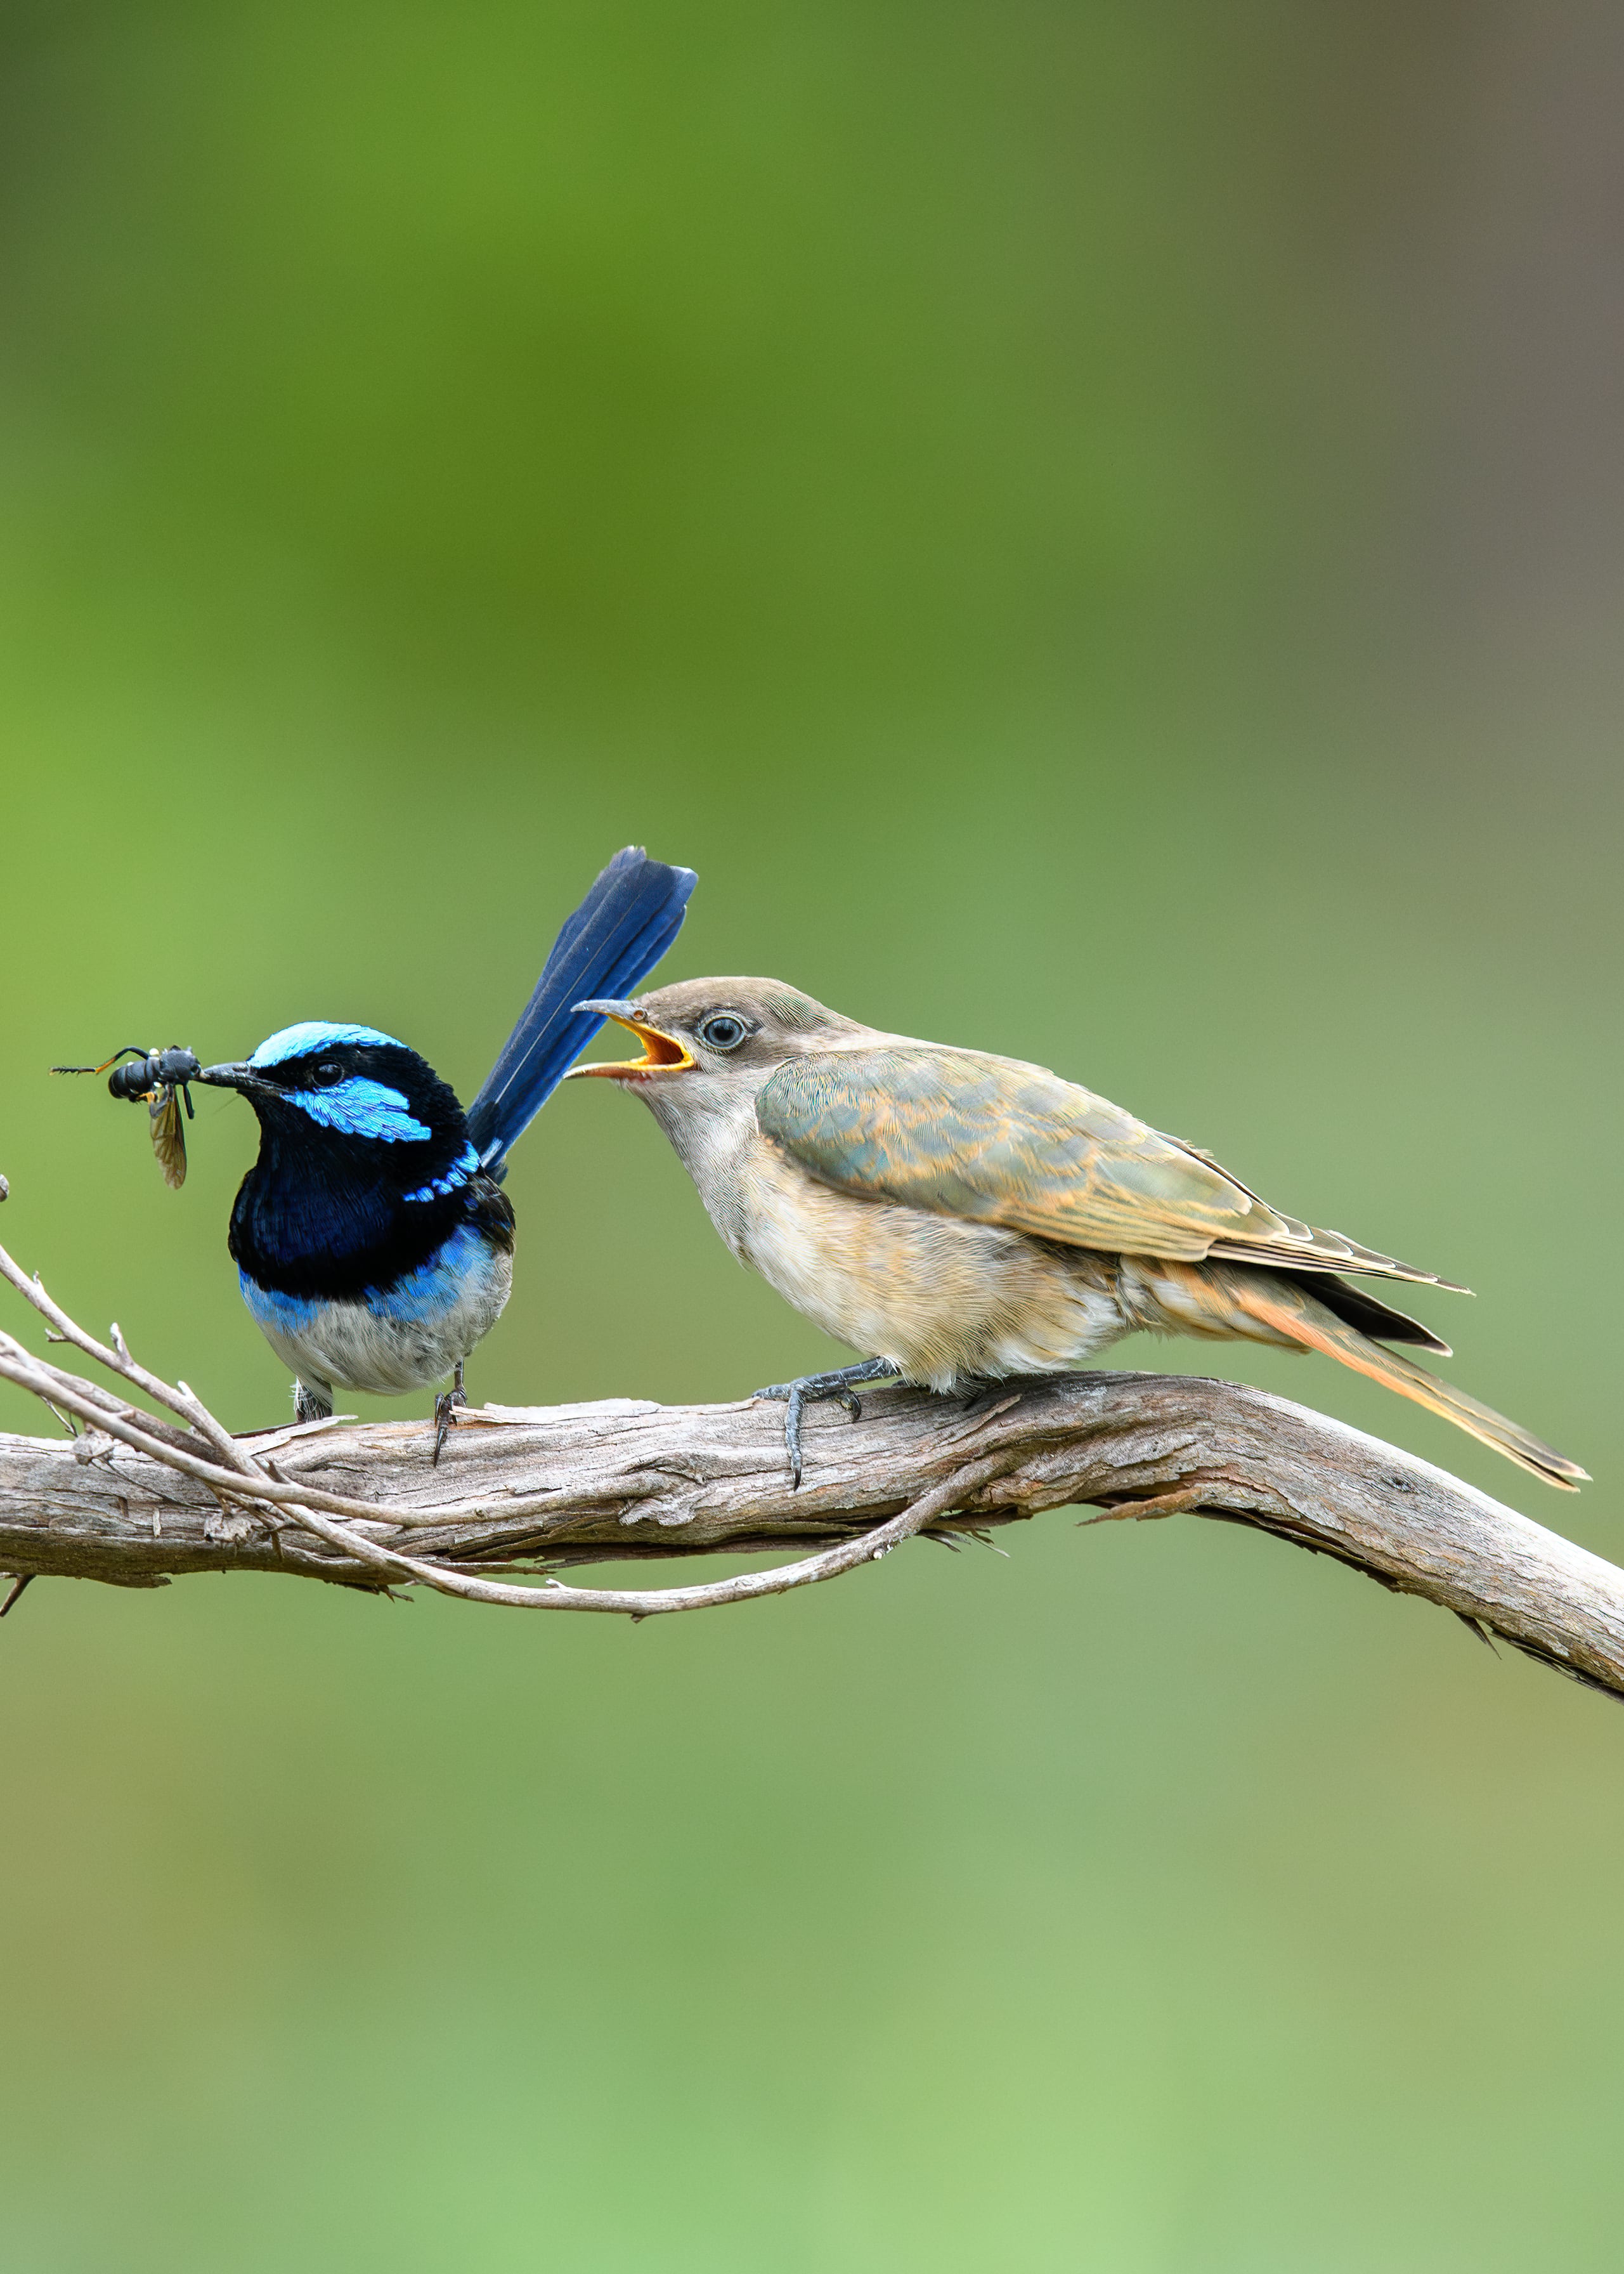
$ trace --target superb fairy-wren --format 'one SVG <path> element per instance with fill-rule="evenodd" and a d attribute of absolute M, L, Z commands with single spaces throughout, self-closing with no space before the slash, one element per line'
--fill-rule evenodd
<path fill-rule="evenodd" d="M 454 1386 L 436 1400 L 436 1461 L 455 1406 L 463 1403 L 463 1360 L 503 1311 L 511 1287 L 515 1216 L 501 1187 L 509 1150 L 602 1023 L 602 1015 L 573 1008 L 583 996 L 625 993 L 662 958 L 680 930 L 695 875 L 626 847 L 603 872 L 560 932 L 526 1008 L 466 1115 L 452 1088 L 410 1047 L 370 1026 L 313 1021 L 290 1026 L 264 1041 L 246 1061 L 203 1068 L 197 1081 L 241 1091 L 259 1117 L 261 1148 L 234 1202 L 229 1243 L 248 1307 L 276 1353 L 295 1370 L 295 1411 L 301 1422 L 331 1415 L 334 1385 L 375 1394 L 398 1394 L 451 1377 Z"/>

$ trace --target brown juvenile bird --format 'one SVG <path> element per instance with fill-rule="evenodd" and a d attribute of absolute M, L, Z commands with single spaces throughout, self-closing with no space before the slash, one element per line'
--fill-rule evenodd
<path fill-rule="evenodd" d="M 591 1001 L 575 1007 L 615 1018 L 643 1043 L 640 1060 L 575 1066 L 572 1075 L 611 1079 L 637 1092 L 658 1118 L 728 1247 L 825 1332 L 869 1355 L 861 1364 L 756 1392 L 787 1402 L 786 1441 L 797 1483 L 804 1404 L 831 1397 L 859 1412 L 853 1384 L 894 1377 L 942 1392 L 1004 1374 L 1060 1370 L 1139 1330 L 1320 1350 L 1443 1416 L 1551 1484 L 1572 1490 L 1587 1473 L 1533 1435 L 1383 1344 L 1396 1343 L 1450 1354 L 1427 1329 L 1340 1275 L 1452 1284 L 1275 1210 L 1204 1154 L 1038 1065 L 873 1030 L 773 980 L 737 977 L 683 982 L 630 1001 Z"/>

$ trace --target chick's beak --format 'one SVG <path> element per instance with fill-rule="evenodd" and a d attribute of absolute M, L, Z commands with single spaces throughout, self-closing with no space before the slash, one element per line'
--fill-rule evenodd
<path fill-rule="evenodd" d="M 629 1002 L 621 1000 L 590 999 L 572 1005 L 573 1011 L 595 1013 L 616 1020 L 642 1043 L 644 1056 L 635 1060 L 575 1065 L 565 1078 L 596 1076 L 623 1080 L 645 1078 L 658 1073 L 673 1073 L 692 1068 L 696 1062 L 680 1041 L 641 1020 Z"/>

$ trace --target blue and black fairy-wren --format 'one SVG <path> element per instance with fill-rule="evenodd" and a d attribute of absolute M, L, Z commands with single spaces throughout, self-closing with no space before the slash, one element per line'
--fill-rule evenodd
<path fill-rule="evenodd" d="M 289 1027 L 264 1041 L 246 1061 L 205 1067 L 194 1079 L 241 1092 L 259 1117 L 261 1148 L 234 1202 L 229 1241 L 247 1306 L 274 1351 L 295 1371 L 295 1413 L 302 1422 L 331 1415 L 334 1385 L 374 1394 L 399 1394 L 452 1377 L 453 1387 L 435 1400 L 437 1461 L 455 1406 L 463 1403 L 463 1360 L 500 1314 L 511 1291 L 515 1215 L 501 1187 L 509 1150 L 602 1023 L 602 1014 L 574 1008 L 583 996 L 623 992 L 656 966 L 677 937 L 696 876 L 627 847 L 605 870 L 561 930 L 528 1005 L 465 1116 L 455 1093 L 420 1056 L 394 1037 L 365 1025 L 310 1021 Z"/>

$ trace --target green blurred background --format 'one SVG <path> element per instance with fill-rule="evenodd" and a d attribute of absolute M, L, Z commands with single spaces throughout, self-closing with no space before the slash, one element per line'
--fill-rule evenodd
<path fill-rule="evenodd" d="M 406 1036 L 471 1095 L 566 911 L 613 848 L 635 838 L 703 876 L 668 975 L 765 970 L 875 1023 L 1043 1059 L 1206 1146 L 1282 1203 L 1473 1284 L 1422 1306 L 1458 1344 L 1455 1376 L 1588 1463 L 1598 1482 L 1570 1502 L 1339 1368 L 1237 1349 L 1218 1367 L 1372 1428 L 1618 1555 L 1619 712 L 1624 559 L 1618 243 L 1624 19 L 1582 0 L 1480 7 L 807 4 L 19 0 L 0 30 L 0 671 L 3 1239 L 65 1302 L 248 1427 L 286 1412 L 286 1380 L 238 1303 L 223 1231 L 254 1132 L 237 1100 L 202 1098 L 184 1193 L 163 1189 L 135 1118 L 43 1070 L 136 1039 L 233 1056 L 295 1018 L 364 1019 Z M 721 1616 L 625 1629 L 213 1577 L 148 1596 L 41 1584 L 0 1632 L 0 2256 L 10 2274 L 352 2268 L 1186 2272 L 1619 2265 L 1624 1723 L 1612 1707 L 1323 1562 L 1194 1521 L 1080 1535 L 1056 1514 L 987 1557 L 918 1547 L 838 1589 Z M 517 1292 L 471 1372 L 477 1398 L 722 1397 L 834 1352 L 728 1259 L 649 1120 L 615 1092 L 564 1091 L 519 1151 Z M 1214 1368 L 1213 1354 L 1131 1344 L 1123 1361 Z M 0 1391 L 0 1425 L 35 1432 L 39 1409 Z"/>

